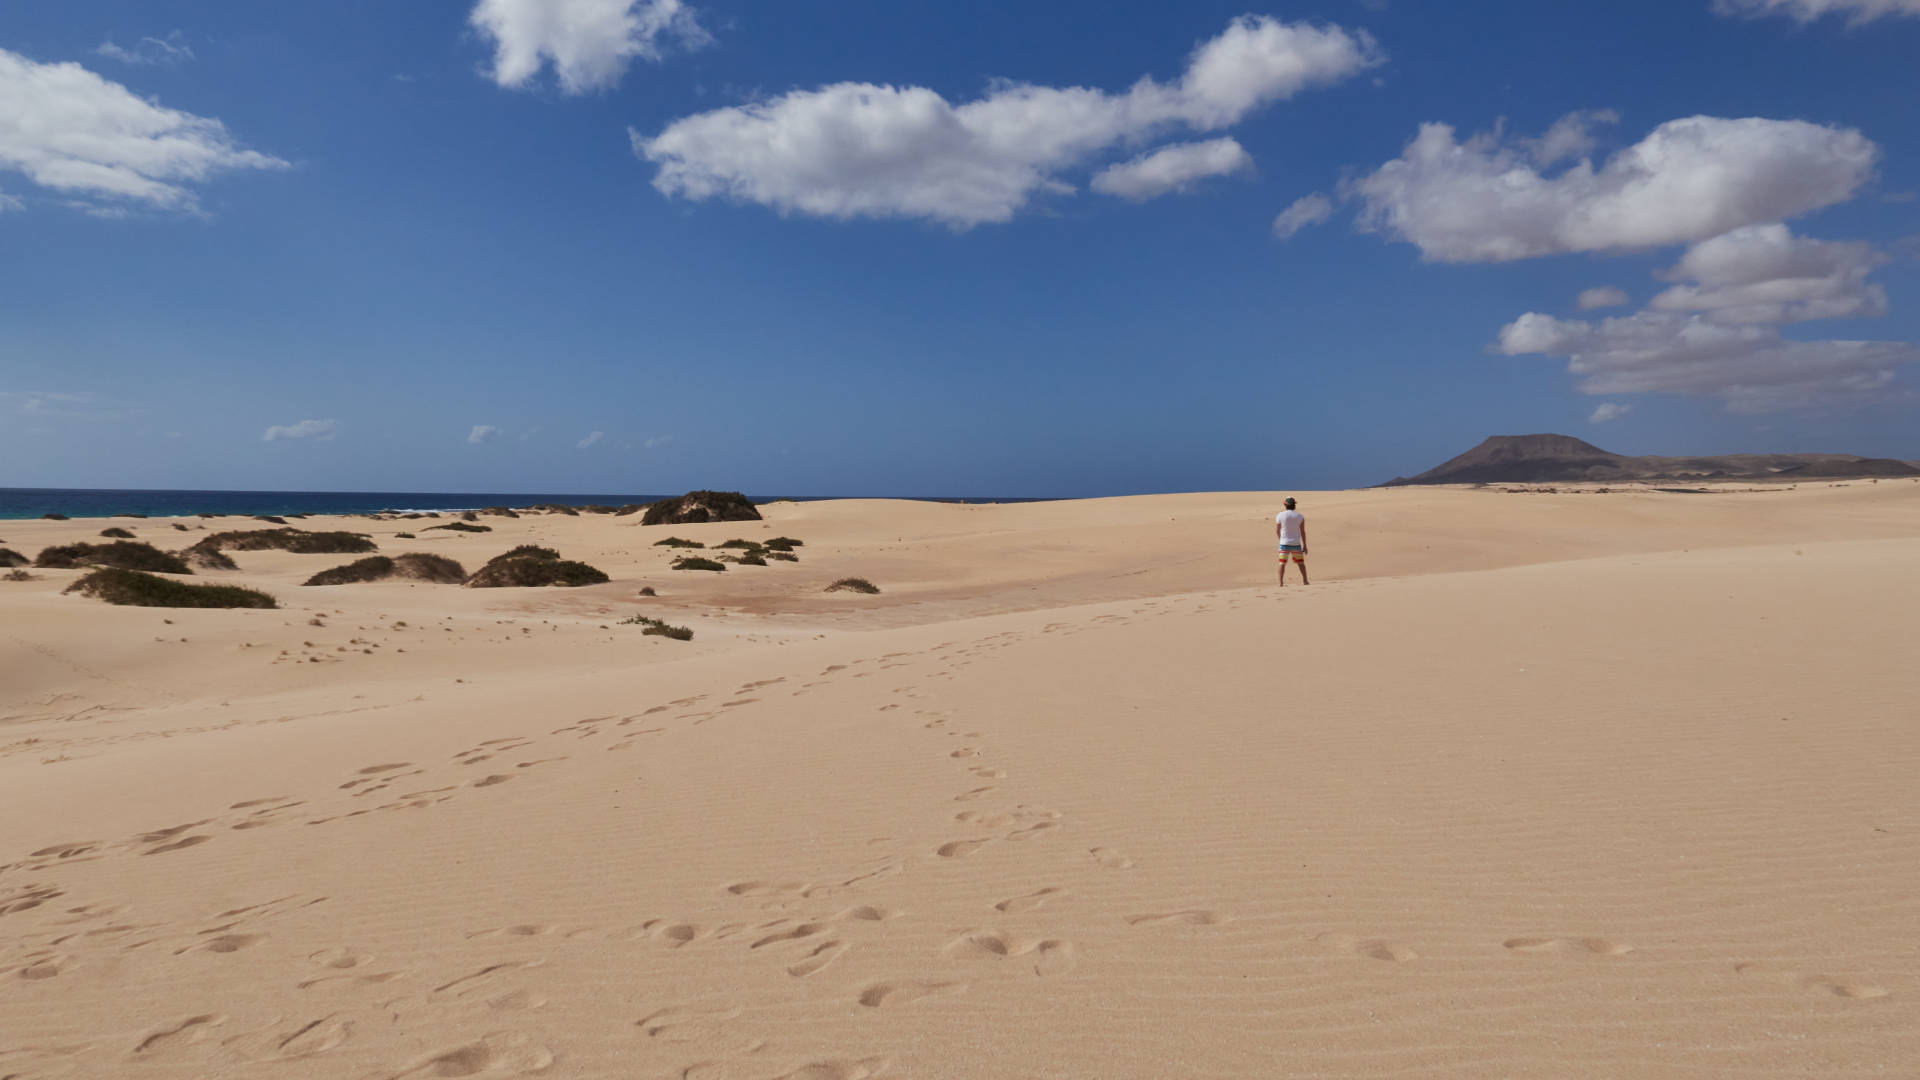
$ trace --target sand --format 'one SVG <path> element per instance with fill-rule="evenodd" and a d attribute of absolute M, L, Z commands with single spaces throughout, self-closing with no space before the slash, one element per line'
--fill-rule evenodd
<path fill-rule="evenodd" d="M 280 611 L 122 609 L 59 592 L 78 571 L 0 583 L 0 1077 L 561 1077 L 840 1080 L 868 1077 L 1729 1077 L 1913 1075 L 1920 1058 L 1920 662 L 1920 483 L 1855 483 L 1692 494 L 1416 489 L 1305 494 L 1315 585 L 1273 586 L 1271 493 L 1205 494 L 991 507 L 864 501 L 772 505 L 765 523 L 644 528 L 609 516 L 490 518 L 491 534 L 392 536 L 431 522 L 296 521 L 372 532 L 384 554 L 430 551 L 476 566 L 514 543 L 541 542 L 611 573 L 612 584 L 575 590 L 480 590 L 395 582 L 301 589 L 305 576 L 354 557 L 238 551 L 239 572 L 197 575 L 272 591 Z M 663 538 L 801 537 L 800 562 L 709 574 L 669 570 Z M 0 522 L 0 545 L 23 551 L 94 537 L 108 521 Z M 113 521 L 166 548 L 192 541 L 202 521 L 186 520 Z M 641 636 L 636 612 L 695 629 L 691 643 Z M 853 573 L 882 586 L 878 597 L 820 591 Z"/>

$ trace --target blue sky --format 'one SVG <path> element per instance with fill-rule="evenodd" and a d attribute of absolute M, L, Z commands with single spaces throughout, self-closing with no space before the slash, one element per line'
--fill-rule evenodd
<path fill-rule="evenodd" d="M 1494 433 L 1565 431 L 1628 454 L 1824 449 L 1920 459 L 1920 140 L 1914 127 L 1920 0 L 1626 0 L 1610 4 L 1325 0 L 1319 3 L 800 4 L 663 0 L 424 0 L 404 5 L 72 0 L 0 7 L 0 12 L 0 486 L 663 492 L 711 486 L 765 493 L 1040 496 L 1354 486 L 1420 471 Z"/>

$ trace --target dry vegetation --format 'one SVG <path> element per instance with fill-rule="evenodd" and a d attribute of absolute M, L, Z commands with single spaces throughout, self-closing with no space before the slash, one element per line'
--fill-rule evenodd
<path fill-rule="evenodd" d="M 65 591 L 95 597 L 115 605 L 188 608 L 274 608 L 278 606 L 273 597 L 258 590 L 236 586 L 190 584 L 126 569 L 104 568 L 93 572 L 73 583 Z"/>
<path fill-rule="evenodd" d="M 161 573 L 189 574 L 193 571 L 179 556 L 159 550 L 144 542 L 123 540 L 101 545 L 82 543 L 52 546 L 42 550 L 33 564 L 42 568 L 74 569 L 90 566 L 104 566 L 122 569 Z"/>
<path fill-rule="evenodd" d="M 826 587 L 825 592 L 849 591 L 864 594 L 878 594 L 881 590 L 866 579 L 857 577 L 846 577 L 838 580 Z"/>

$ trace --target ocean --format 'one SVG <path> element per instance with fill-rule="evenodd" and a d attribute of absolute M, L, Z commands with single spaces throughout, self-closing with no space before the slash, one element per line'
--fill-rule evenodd
<path fill-rule="evenodd" d="M 492 506 L 522 507 L 549 503 L 568 505 L 625 505 L 651 502 L 671 496 L 656 494 L 240 491 L 0 488 L 0 519 L 32 519 L 54 512 L 75 518 L 135 514 L 153 517 L 189 516 L 202 513 L 235 515 L 350 514 L 395 511 L 413 512 L 466 510 Z M 1020 498 L 975 499 L 941 498 L 932 501 L 967 502 L 1030 502 L 1047 500 Z M 784 497 L 806 502 L 844 496 L 750 496 L 756 503 Z"/>

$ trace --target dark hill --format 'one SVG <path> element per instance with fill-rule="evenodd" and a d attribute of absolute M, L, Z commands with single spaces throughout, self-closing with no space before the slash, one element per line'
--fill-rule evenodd
<path fill-rule="evenodd" d="M 1626 456 L 1613 453 L 1568 435 L 1491 436 L 1478 446 L 1434 468 L 1410 478 L 1397 478 L 1380 486 L 1493 483 L 1614 482 L 1721 479 L 1726 480 L 1869 478 L 1873 477 L 1920 477 L 1920 466 L 1905 461 L 1840 454 L 1742 454 L 1702 457 Z"/>

